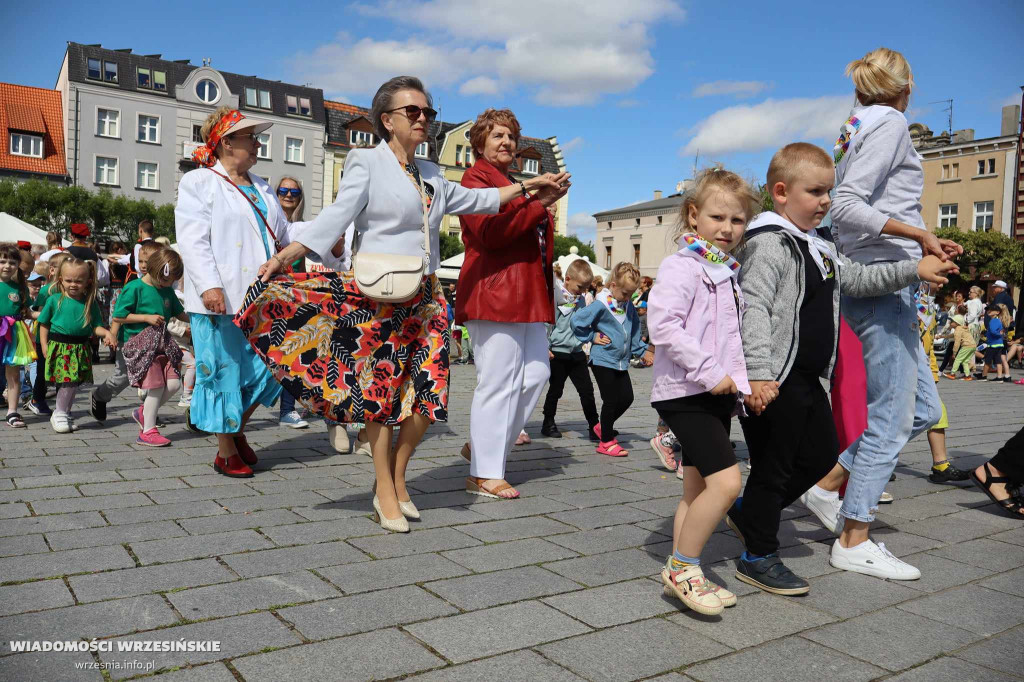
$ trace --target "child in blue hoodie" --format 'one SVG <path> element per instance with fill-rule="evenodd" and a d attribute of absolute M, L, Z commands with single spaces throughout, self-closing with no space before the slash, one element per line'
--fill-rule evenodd
<path fill-rule="evenodd" d="M 643 356 L 644 365 L 653 364 L 653 347 L 642 340 L 639 316 L 630 299 L 642 279 L 639 270 L 630 263 L 622 262 L 615 266 L 610 275 L 608 287 L 600 290 L 592 304 L 574 314 L 571 319 L 572 333 L 583 343 L 592 342 L 597 332 L 609 338 L 610 342 L 605 345 L 593 345 L 590 354 L 590 365 L 602 398 L 600 423 L 593 429 L 601 441 L 596 450 L 599 454 L 619 457 L 630 454 L 617 441 L 613 423 L 623 415 L 633 402 L 633 391 L 628 372 L 630 358 Z"/>

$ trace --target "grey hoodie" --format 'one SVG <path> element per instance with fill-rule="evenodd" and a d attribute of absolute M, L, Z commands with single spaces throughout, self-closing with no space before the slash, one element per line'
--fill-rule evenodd
<path fill-rule="evenodd" d="M 745 301 L 742 317 L 742 339 L 749 380 L 784 382 L 794 364 L 799 338 L 799 313 L 803 303 L 806 263 L 794 236 L 787 233 L 780 225 L 785 219 L 772 211 L 758 215 L 747 229 L 745 240 L 734 254 L 741 264 L 739 282 Z M 839 327 L 840 293 L 855 297 L 878 296 L 896 291 L 919 281 L 916 260 L 868 265 L 857 264 L 838 254 L 830 241 L 834 258 L 838 262 L 833 298 L 833 308 L 835 337 L 832 341 L 832 356 L 823 378 L 831 380 L 835 362 Z M 829 240 L 827 231 L 819 230 L 819 235 Z"/>

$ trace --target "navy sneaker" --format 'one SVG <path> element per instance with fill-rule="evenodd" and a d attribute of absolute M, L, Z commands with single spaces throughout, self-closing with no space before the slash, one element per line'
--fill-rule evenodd
<path fill-rule="evenodd" d="M 777 555 L 771 555 L 755 561 L 747 561 L 740 557 L 737 561 L 737 569 L 736 576 L 739 580 L 770 593 L 782 595 L 800 595 L 808 593 L 810 589 L 809 583 L 795 574 L 785 566 Z"/>

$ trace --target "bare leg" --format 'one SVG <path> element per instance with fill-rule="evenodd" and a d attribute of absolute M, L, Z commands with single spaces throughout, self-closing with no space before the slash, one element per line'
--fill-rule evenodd
<path fill-rule="evenodd" d="M 406 489 L 405 475 L 408 464 L 430 423 L 427 417 L 419 413 L 415 413 L 403 421 L 400 427 L 397 445 L 390 459 L 393 479 L 397 499 L 404 502 L 411 499 Z"/>
<path fill-rule="evenodd" d="M 849 472 L 844 469 L 841 464 L 837 463 L 829 473 L 817 483 L 818 487 L 831 492 L 838 492 L 839 490 L 849 477 Z"/>
<path fill-rule="evenodd" d="M 974 473 L 982 482 L 987 481 L 989 477 L 1000 477 L 1005 476 L 1004 472 L 998 470 L 989 460 L 987 470 L 984 463 L 975 469 Z M 994 482 L 990 484 L 990 490 L 997 500 L 1004 500 L 1008 498 L 1009 494 L 1004 483 Z M 1024 512 L 1020 515 L 1024 516 Z"/>
<path fill-rule="evenodd" d="M 869 528 L 870 524 L 868 522 L 858 521 L 847 518 L 844 520 L 843 529 L 840 536 L 839 541 L 843 548 L 849 548 L 860 544 L 868 540 L 869 536 Z"/>
<path fill-rule="evenodd" d="M 396 519 L 403 517 L 398 502 L 393 475 L 392 452 L 393 427 L 370 422 L 366 422 L 366 429 L 371 449 L 376 479 L 376 494 L 385 517 L 389 519 Z"/>
<path fill-rule="evenodd" d="M 695 496 L 692 502 L 688 503 L 676 539 L 675 545 L 679 552 L 689 557 L 699 557 L 707 541 L 738 496 L 741 488 L 741 479 L 738 466 L 734 465 L 707 477 L 703 481 L 704 490 Z M 684 467 L 684 500 L 680 507 L 685 503 L 686 487 L 686 476 L 692 473 L 685 469 L 691 469 L 696 473 L 695 467 Z M 677 520 L 680 513 L 677 509 Z"/>
<path fill-rule="evenodd" d="M 948 456 L 946 446 L 945 429 L 934 429 L 927 432 L 927 436 L 934 465 L 947 460 Z"/>

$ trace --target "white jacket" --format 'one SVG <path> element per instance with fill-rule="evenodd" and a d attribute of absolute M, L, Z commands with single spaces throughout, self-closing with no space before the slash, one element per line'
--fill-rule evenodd
<path fill-rule="evenodd" d="M 256 216 L 251 205 L 233 185 L 207 168 L 200 168 L 187 172 L 179 183 L 175 217 L 177 246 L 185 265 L 184 285 L 185 307 L 186 312 L 209 314 L 201 299 L 203 292 L 216 288 L 224 289 L 227 314 L 238 313 L 248 287 L 256 280 L 258 268 L 268 260 L 261 233 L 265 229 Z M 282 247 L 292 241 L 292 235 L 310 223 L 289 223 L 268 184 L 260 176 L 249 175 L 268 209 L 267 222 Z M 212 169 L 226 176 L 226 172 L 219 161 Z M 271 256 L 275 253 L 273 237 L 268 235 Z"/>
<path fill-rule="evenodd" d="M 322 258 L 325 265 L 341 267 L 329 252 L 343 236 L 352 222 L 360 238 L 359 249 L 364 252 L 403 255 L 423 255 L 425 251 L 421 200 L 418 192 L 386 142 L 381 142 L 377 147 L 370 149 L 356 149 L 349 152 L 336 200 L 331 206 L 325 208 L 302 232 L 302 238 L 293 237 Z M 433 196 L 428 215 L 431 244 L 431 256 L 426 272 L 433 273 L 439 266 L 439 228 L 444 214 L 496 214 L 500 207 L 499 189 L 493 188 L 470 189 L 444 179 L 437 164 L 417 158 L 416 164 L 423 182 L 432 187 Z"/>

